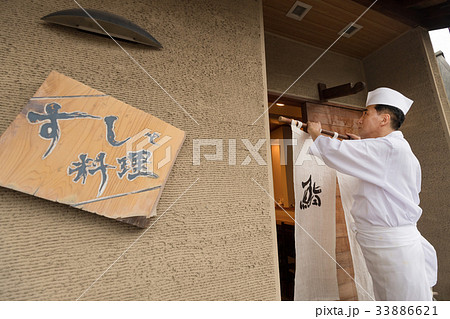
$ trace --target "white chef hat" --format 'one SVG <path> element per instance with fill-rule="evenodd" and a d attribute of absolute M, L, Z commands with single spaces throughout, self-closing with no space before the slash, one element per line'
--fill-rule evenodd
<path fill-rule="evenodd" d="M 403 111 L 406 116 L 406 112 L 407 113 L 414 101 L 406 97 L 400 93 L 392 89 L 384 87 L 381 87 L 369 92 L 367 97 L 366 106 L 380 104 L 388 105 L 396 107 Z"/>

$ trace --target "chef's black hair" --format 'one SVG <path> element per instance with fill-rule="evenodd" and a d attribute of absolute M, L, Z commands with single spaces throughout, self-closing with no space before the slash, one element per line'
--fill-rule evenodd
<path fill-rule="evenodd" d="M 396 107 L 388 105 L 382 104 L 376 104 L 375 108 L 378 114 L 381 113 L 387 113 L 390 115 L 391 119 L 390 123 L 391 127 L 395 130 L 398 130 L 404 121 L 405 120 L 405 116 L 403 112 L 403 111 Z"/>

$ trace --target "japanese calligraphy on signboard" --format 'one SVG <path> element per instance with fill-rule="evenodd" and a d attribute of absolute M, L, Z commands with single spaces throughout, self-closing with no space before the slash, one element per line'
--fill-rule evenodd
<path fill-rule="evenodd" d="M 171 169 L 185 137 L 185 133 L 173 126 L 153 116 L 61 74 L 53 71 L 17 117 L 0 138 L 0 185 L 50 200 L 70 205 L 93 213 L 143 226 L 149 217 L 156 215 L 156 206 Z"/>

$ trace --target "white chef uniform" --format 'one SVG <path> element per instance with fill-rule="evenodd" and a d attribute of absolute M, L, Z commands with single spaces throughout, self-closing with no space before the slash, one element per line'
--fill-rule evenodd
<path fill-rule="evenodd" d="M 437 280 L 437 259 L 435 250 L 430 243 L 423 238 L 417 229 L 416 224 L 422 213 L 419 203 L 419 195 L 421 188 L 421 171 L 420 164 L 400 131 L 395 131 L 384 137 L 341 141 L 323 136 L 318 136 L 308 152 L 319 157 L 329 166 L 341 172 L 360 179 L 358 191 L 353 195 L 354 201 L 351 211 L 355 221 L 356 238 L 361 247 L 369 272 L 372 277 L 375 296 L 376 300 L 432 300 L 431 287 L 435 285 Z M 377 104 L 387 104 L 371 100 L 369 92 L 368 105 Z"/>

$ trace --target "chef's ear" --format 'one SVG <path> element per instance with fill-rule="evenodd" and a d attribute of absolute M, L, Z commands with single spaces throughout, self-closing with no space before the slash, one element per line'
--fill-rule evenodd
<path fill-rule="evenodd" d="M 390 114 L 386 113 L 383 113 L 382 116 L 382 120 L 381 122 L 382 126 L 389 125 L 390 125 L 390 122 L 391 118 Z"/>

